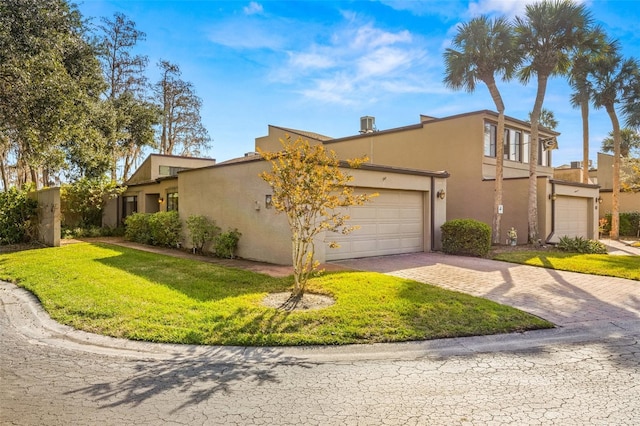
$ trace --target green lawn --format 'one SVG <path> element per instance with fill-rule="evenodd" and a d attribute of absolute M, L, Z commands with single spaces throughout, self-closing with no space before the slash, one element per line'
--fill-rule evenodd
<path fill-rule="evenodd" d="M 550 327 L 550 323 L 512 308 L 486 300 L 411 281 L 375 273 L 347 272 L 326 274 L 310 282 L 312 291 L 332 295 L 337 302 L 332 306 L 318 311 L 288 312 L 262 306 L 261 301 L 268 293 L 285 291 L 291 288 L 291 278 L 279 279 L 251 272 L 144 252 L 111 245 L 82 243 L 56 248 L 39 249 L 0 255 L 0 279 L 9 280 L 33 292 L 55 320 L 82 330 L 118 337 L 159 342 L 235 345 L 287 345 L 363 343 L 401 341 L 500 333 Z"/>
<path fill-rule="evenodd" d="M 640 280 L 640 256 L 635 256 L 596 254 L 584 254 L 568 253 L 557 251 L 523 251 L 519 252 L 515 252 L 496 254 L 493 258 L 497 260 L 561 270 L 606 276 L 610 276 L 636 280 Z"/>

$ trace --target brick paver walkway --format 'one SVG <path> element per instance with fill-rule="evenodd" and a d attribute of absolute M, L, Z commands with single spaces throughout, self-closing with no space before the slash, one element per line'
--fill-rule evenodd
<path fill-rule="evenodd" d="M 454 256 L 438 253 L 417 253 L 413 254 L 361 259 L 333 262 L 337 265 L 358 270 L 375 271 L 423 282 L 489 299 L 515 307 L 541 317 L 561 326 L 584 325 L 596 321 L 630 320 L 640 318 L 640 282 L 616 278 L 574 273 L 476 258 Z"/>

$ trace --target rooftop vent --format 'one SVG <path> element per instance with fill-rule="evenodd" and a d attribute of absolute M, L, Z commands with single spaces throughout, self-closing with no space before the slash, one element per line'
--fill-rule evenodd
<path fill-rule="evenodd" d="M 375 126 L 375 117 L 369 116 L 365 116 L 360 118 L 360 132 L 361 134 L 370 133 L 377 131 L 376 127 Z"/>
<path fill-rule="evenodd" d="M 572 161 L 570 164 L 571 168 L 574 169 L 581 169 L 583 164 L 583 162 L 581 161 Z M 588 163 L 588 168 L 591 169 L 592 167 L 592 160 L 589 160 Z"/>

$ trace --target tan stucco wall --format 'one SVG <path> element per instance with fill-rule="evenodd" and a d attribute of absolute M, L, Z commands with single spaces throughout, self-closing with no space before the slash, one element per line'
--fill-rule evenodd
<path fill-rule="evenodd" d="M 56 247 L 60 247 L 61 228 L 60 193 L 60 188 L 49 188 L 30 193 L 29 196 L 38 202 L 38 222 L 37 226 L 38 236 L 38 241 L 48 246 Z"/>
<path fill-rule="evenodd" d="M 597 181 L 600 186 L 602 190 L 613 189 L 613 155 L 601 153 L 599 152 L 597 156 Z"/>
<path fill-rule="evenodd" d="M 267 170 L 269 164 L 264 161 L 252 161 L 247 163 L 186 171 L 179 174 L 180 217 L 184 222 L 191 215 L 203 215 L 216 221 L 223 231 L 236 228 L 242 233 L 236 254 L 242 258 L 259 260 L 277 264 L 291 264 L 291 249 L 290 232 L 286 218 L 283 214 L 278 215 L 273 208 L 269 209 L 265 207 L 265 196 L 272 193 L 270 187 L 258 176 L 260 172 Z M 187 237 L 186 246 L 190 247 Z"/>
<path fill-rule="evenodd" d="M 640 193 L 622 192 L 619 195 L 619 212 L 623 213 L 640 212 Z M 600 205 L 599 217 L 605 217 L 606 214 L 610 214 L 612 209 L 612 191 L 606 191 L 604 192 L 600 192 L 600 197 L 602 198 L 602 202 Z"/>
<path fill-rule="evenodd" d="M 258 176 L 260 172 L 270 170 L 270 164 L 265 161 L 250 161 L 239 164 L 233 164 L 182 172 L 179 174 L 180 214 L 183 222 L 191 215 L 204 215 L 214 220 L 225 231 L 230 228 L 237 228 L 242 234 L 238 248 L 237 255 L 243 258 L 263 261 L 278 264 L 291 264 L 291 235 L 288 223 L 285 215 L 265 206 L 265 196 L 271 193 L 271 188 Z M 348 171 L 354 178 L 352 184 L 357 188 L 371 189 L 372 194 L 378 188 L 422 191 L 426 196 L 431 193 L 431 176 L 406 175 L 389 172 L 357 169 Z M 439 227 L 446 219 L 446 205 L 443 201 L 434 211 L 433 221 L 439 234 Z M 319 236 L 316 246 L 316 260 L 323 262 L 325 258 L 323 236 Z M 446 190 L 446 178 L 434 178 L 434 188 Z M 425 232 L 426 247 L 431 248 L 431 232 Z M 432 221 L 430 212 L 424 224 L 428 227 Z M 189 248 L 188 235 L 185 242 Z"/>
<path fill-rule="evenodd" d="M 268 127 L 268 134 L 264 136 L 255 139 L 255 147 L 257 152 L 259 147 L 259 149 L 265 152 L 278 152 L 282 150 L 282 146 L 280 139 L 285 139 L 286 135 L 290 136 L 292 140 L 296 140 L 299 137 L 310 142 L 311 146 L 321 142 L 318 139 L 311 137 L 307 134 L 299 133 L 292 129 L 285 129 L 270 125 Z"/>

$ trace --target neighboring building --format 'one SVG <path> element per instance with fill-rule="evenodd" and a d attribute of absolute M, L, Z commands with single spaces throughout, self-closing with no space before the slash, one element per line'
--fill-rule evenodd
<path fill-rule="evenodd" d="M 597 170 L 595 170 L 595 178 L 600 186 L 600 198 L 601 200 L 600 217 L 605 217 L 605 215 L 611 213 L 612 208 L 613 168 L 613 155 L 598 152 L 597 157 Z M 630 192 L 619 192 L 619 212 L 623 213 L 640 212 L 640 193 Z M 625 173 L 624 166 L 620 173 Z M 629 173 L 628 169 L 626 172 Z"/>
<path fill-rule="evenodd" d="M 447 220 L 459 218 L 472 218 L 492 224 L 495 177 L 497 113 L 484 110 L 439 119 L 422 115 L 418 124 L 378 132 L 373 127 L 361 128 L 359 134 L 344 138 L 332 139 L 315 134 L 270 125 L 268 136 L 256 139 L 256 146 L 266 151 L 279 149 L 278 139 L 288 132 L 292 138 L 300 136 L 316 143 L 322 143 L 336 152 L 339 158 L 351 158 L 366 155 L 371 163 L 420 170 L 447 170 L 451 175 L 447 182 Z M 539 143 L 537 206 L 539 231 L 542 241 L 554 243 L 563 235 L 597 238 L 598 198 L 598 186 L 555 179 L 551 156 L 553 152 L 543 150 Z M 518 230 L 519 243 L 527 243 L 528 182 L 530 123 L 507 117 L 505 132 L 505 148 L 502 232 L 506 240 L 506 233 L 512 226 Z M 540 138 L 545 139 L 559 136 L 557 132 L 541 129 Z"/>

